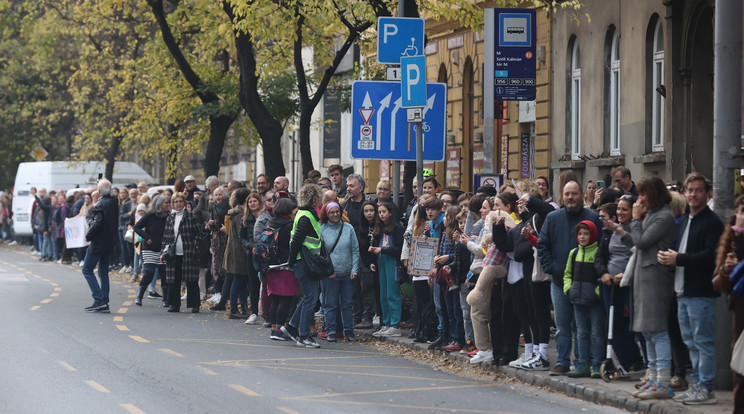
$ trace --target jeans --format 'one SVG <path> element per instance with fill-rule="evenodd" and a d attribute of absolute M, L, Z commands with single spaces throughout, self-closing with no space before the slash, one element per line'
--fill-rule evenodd
<path fill-rule="evenodd" d="M 319 290 L 319 283 L 311 278 L 306 274 L 301 261 L 297 261 L 294 265 L 294 274 L 300 285 L 303 296 L 290 320 L 289 324 L 299 329 L 299 334 L 304 337 L 309 335 L 314 315 L 314 308 L 318 298 Z"/>
<path fill-rule="evenodd" d="M 551 282 L 551 294 L 555 315 L 555 321 L 557 329 L 555 337 L 557 352 L 556 364 L 570 367 L 570 357 L 572 346 L 572 330 L 571 326 L 573 314 L 573 306 L 568 297 L 559 286 Z"/>
<path fill-rule="evenodd" d="M 581 364 L 586 364 L 590 362 L 590 349 L 591 351 L 591 371 L 595 372 L 599 372 L 601 363 L 604 358 L 604 311 L 602 305 L 599 304 L 591 306 L 579 305 L 574 304 L 573 308 L 578 334 L 578 341 L 577 345 Z"/>
<path fill-rule="evenodd" d="M 36 251 L 41 253 L 42 249 L 42 235 L 38 233 L 34 230 L 33 237 L 33 245 Z"/>
<path fill-rule="evenodd" d="M 119 240 L 121 251 L 121 261 L 123 266 L 127 267 L 131 265 L 133 255 L 132 246 L 133 245 L 124 240 L 127 229 L 123 229 L 119 231 Z"/>
<path fill-rule="evenodd" d="M 642 332 L 647 344 L 647 355 L 648 363 L 647 368 L 652 371 L 660 372 L 663 370 L 667 370 L 671 369 L 672 361 L 670 339 L 667 331 L 661 331 L 657 332 Z"/>
<path fill-rule="evenodd" d="M 238 301 L 240 301 L 242 308 L 242 314 L 248 314 L 247 302 L 249 287 L 249 275 L 245 274 L 232 274 L 232 282 L 230 292 L 230 297 L 231 313 L 238 314 Z"/>
<path fill-rule="evenodd" d="M 445 293 L 445 301 L 449 322 L 451 340 L 458 343 L 463 344 L 465 340 L 464 335 L 463 316 L 460 301 L 460 297 L 459 292 L 456 291 L 452 292 Z"/>
<path fill-rule="evenodd" d="M 54 252 L 53 242 L 51 236 L 48 232 L 42 235 L 42 257 L 53 258 Z"/>
<path fill-rule="evenodd" d="M 432 284 L 432 291 L 433 301 L 438 322 L 437 330 L 440 331 L 445 330 L 445 325 L 444 316 L 442 311 L 441 294 L 441 288 L 436 282 Z"/>
<path fill-rule="evenodd" d="M 337 333 L 337 316 L 340 308 L 341 319 L 343 323 L 343 328 L 344 332 L 353 332 L 354 327 L 353 320 L 352 302 L 354 290 L 354 285 L 349 275 L 342 276 L 338 276 L 326 280 L 325 303 L 325 327 L 328 335 Z"/>
<path fill-rule="evenodd" d="M 164 280 L 165 266 L 158 266 L 155 271 L 153 279 L 148 288 L 150 292 L 155 292 L 157 291 L 156 286 L 157 281 L 160 277 L 164 279 L 161 279 L 161 286 L 165 286 Z"/>
<path fill-rule="evenodd" d="M 142 260 L 141 255 L 135 252 L 134 251 L 133 260 L 133 273 L 138 275 L 141 271 L 142 264 Z"/>
<path fill-rule="evenodd" d="M 713 298 L 693 297 L 678 297 L 678 316 L 682 337 L 689 350 L 692 366 L 692 378 L 694 382 L 709 391 L 713 390 L 713 383 L 716 373 L 715 342 L 715 325 L 714 321 L 715 307 Z"/>
<path fill-rule="evenodd" d="M 473 327 L 470 315 L 470 306 L 471 305 L 467 304 L 466 298 L 470 291 L 468 287 L 468 282 L 460 284 L 459 294 L 460 306 L 461 306 L 464 334 L 466 340 L 474 341 L 474 334 Z"/>
<path fill-rule="evenodd" d="M 93 252 L 91 247 L 89 247 L 85 259 L 84 264 L 82 268 L 82 272 L 91 290 L 94 301 L 100 304 L 107 304 L 109 301 L 109 265 L 112 251 L 97 254 Z M 93 271 L 98 264 L 98 276 L 100 279 L 100 286 Z"/>

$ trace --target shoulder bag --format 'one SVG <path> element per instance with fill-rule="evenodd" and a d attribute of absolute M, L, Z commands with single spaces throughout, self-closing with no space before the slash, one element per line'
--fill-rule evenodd
<path fill-rule="evenodd" d="M 163 244 L 161 250 L 161 257 L 164 262 L 170 262 L 175 260 L 176 254 L 176 245 L 179 233 L 177 230 L 173 243 L 167 244 Z"/>
<path fill-rule="evenodd" d="M 331 251 L 326 251 L 324 243 L 321 240 L 320 247 L 320 254 L 314 254 L 303 244 L 301 248 L 301 255 L 303 268 L 308 276 L 314 280 L 324 280 L 336 272 L 330 257 L 330 253 L 332 253 L 339 241 L 343 232 L 343 222 L 336 240 L 330 250 Z"/>

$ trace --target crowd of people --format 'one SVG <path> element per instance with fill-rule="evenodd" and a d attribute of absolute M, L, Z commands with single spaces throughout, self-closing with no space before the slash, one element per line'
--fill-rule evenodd
<path fill-rule="evenodd" d="M 196 314 L 205 302 L 211 311 L 229 311 L 229 318 L 270 327 L 270 339 L 310 348 L 321 347 L 316 339 L 356 341 L 355 330 L 370 329 L 374 337 L 398 337 L 404 334 L 431 349 L 469 354 L 471 363 L 488 363 L 567 376 L 600 378 L 605 355 L 608 320 L 612 316 L 613 351 L 624 371 L 646 371 L 632 396 L 642 399 L 671 399 L 689 405 L 715 404 L 713 382 L 716 374 L 714 304 L 721 293 L 729 294 L 734 315 L 734 340 L 744 328 L 744 306 L 735 289 L 744 250 L 744 197 L 737 198 L 734 215 L 724 224 L 708 206 L 713 191 L 709 178 L 693 172 L 682 182 L 666 183 L 656 176 L 643 177 L 636 185 L 628 168 L 617 166 L 604 180 L 583 185 L 572 170 L 562 171 L 554 200 L 549 179 L 511 181 L 498 188 L 484 186 L 471 193 L 442 189 L 432 173 L 422 181 L 423 196 L 405 206 L 396 204 L 389 181 L 378 181 L 375 196 L 365 195 L 366 181 L 358 174 L 345 177 L 341 166 L 333 165 L 326 179 L 313 170 L 296 194 L 290 194 L 288 178 L 259 175 L 250 189 L 237 180 L 222 185 L 215 176 L 207 177 L 203 191 L 189 175 L 168 189 L 149 196 L 145 184 L 117 189 L 104 179 L 96 187 L 68 196 L 39 189 L 34 210 L 34 250 L 44 260 L 80 263 L 95 302 L 86 311 L 108 312 L 108 264 L 130 274 L 139 287 L 135 304 L 142 307 L 144 297 L 161 299 L 168 312 L 179 312 L 183 301 Z M 88 218 L 87 249 L 66 249 L 60 223 L 79 214 Z M 416 247 L 428 241 L 436 243 L 431 269 L 412 271 Z M 317 256 L 329 256 L 335 272 L 319 281 L 308 269 Z M 735 374 L 735 405 L 744 406 L 744 377 Z M 552 365 L 548 347 L 553 333 L 557 352 Z M 415 195 L 418 185 L 415 178 L 411 184 Z M 92 273 L 98 265 L 99 279 Z M 688 365 L 692 381 L 687 383 Z"/>

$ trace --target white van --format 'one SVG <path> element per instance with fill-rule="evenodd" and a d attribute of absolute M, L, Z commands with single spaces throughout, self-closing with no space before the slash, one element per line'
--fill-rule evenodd
<path fill-rule="evenodd" d="M 20 237 L 27 237 L 32 235 L 31 217 L 31 210 L 34 200 L 29 191 L 31 187 L 45 188 L 49 191 L 63 189 L 84 188 L 97 185 L 98 178 L 104 176 L 106 163 L 102 162 L 82 162 L 55 161 L 51 162 L 22 162 L 18 167 L 13 193 L 13 214 L 15 234 Z M 144 170 L 134 162 L 116 162 L 113 177 L 113 186 L 143 182 L 151 184 L 156 181 Z"/>

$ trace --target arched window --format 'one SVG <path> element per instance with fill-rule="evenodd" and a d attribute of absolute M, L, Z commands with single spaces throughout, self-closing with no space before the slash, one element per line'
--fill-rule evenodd
<path fill-rule="evenodd" d="M 651 124 L 652 130 L 652 151 L 664 151 L 664 97 L 661 93 L 665 93 L 664 80 L 664 37 L 661 19 L 659 19 L 655 25 L 652 47 L 653 47 L 652 58 L 652 89 L 650 92 L 652 95 L 652 120 Z"/>
<path fill-rule="evenodd" d="M 571 52 L 570 71 L 570 141 L 571 155 L 572 159 L 579 159 L 581 144 L 581 77 L 580 54 L 580 50 L 578 42 L 574 41 Z"/>
<path fill-rule="evenodd" d="M 619 44 L 619 35 L 616 30 L 611 43 L 610 60 L 610 155 L 615 156 L 621 155 L 620 144 L 620 67 Z"/>

